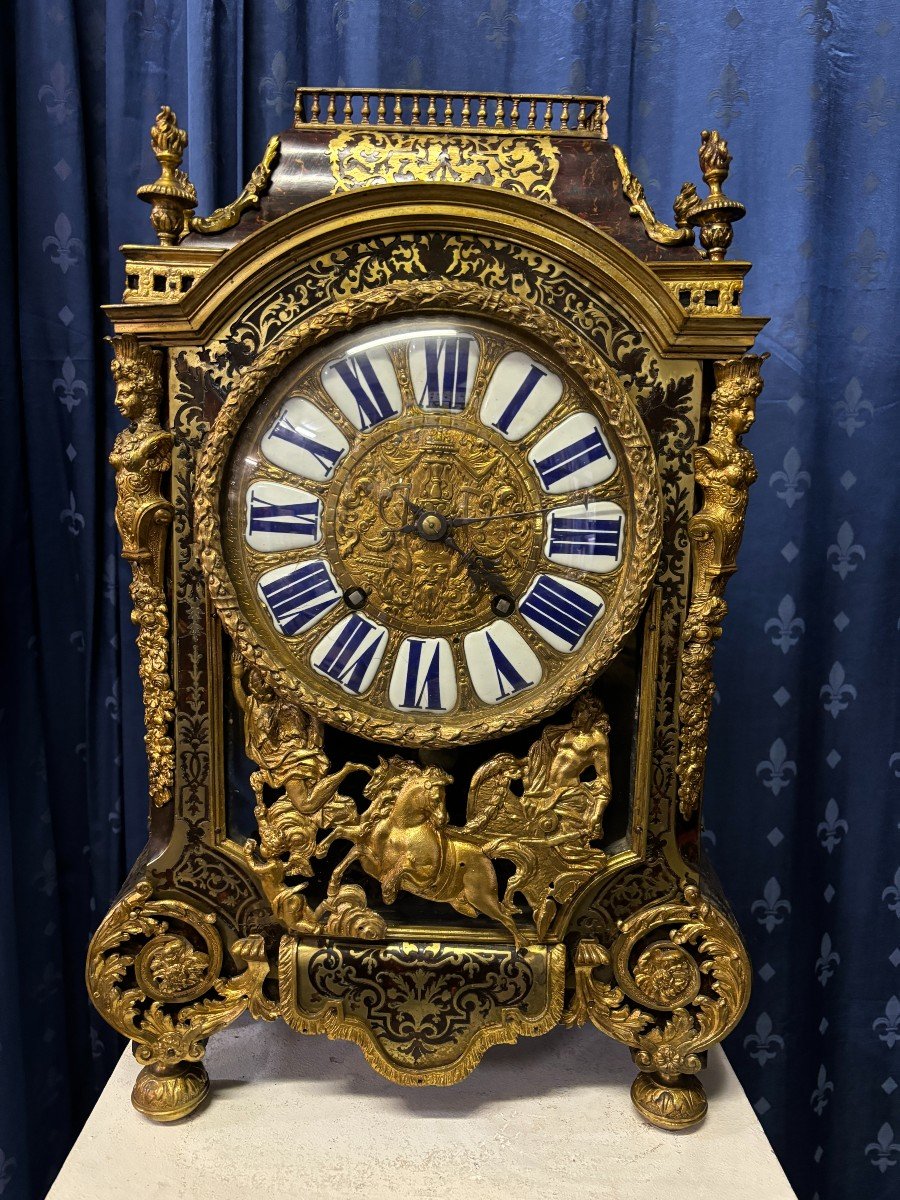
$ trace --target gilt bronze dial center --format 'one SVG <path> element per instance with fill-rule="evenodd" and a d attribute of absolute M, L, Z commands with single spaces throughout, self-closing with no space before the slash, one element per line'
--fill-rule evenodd
<path fill-rule="evenodd" d="M 425 513 L 417 520 L 418 533 L 428 541 L 437 541 L 443 538 L 447 529 L 447 520 L 438 513 Z"/>
<path fill-rule="evenodd" d="M 488 557 L 505 583 L 504 590 L 524 590 L 540 558 L 542 535 L 540 527 L 523 522 L 496 522 L 453 529 L 453 518 L 500 514 L 534 508 L 541 500 L 538 482 L 524 457 L 467 411 L 448 419 L 415 411 L 398 417 L 360 438 L 334 473 L 324 504 L 325 544 L 341 587 L 348 588 L 363 580 L 371 598 L 368 611 L 406 633 L 419 636 L 450 636 L 491 620 L 492 587 L 471 574 L 469 554 L 479 562 Z"/>

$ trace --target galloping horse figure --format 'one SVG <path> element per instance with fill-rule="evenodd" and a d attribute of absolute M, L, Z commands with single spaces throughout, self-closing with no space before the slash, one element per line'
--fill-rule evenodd
<path fill-rule="evenodd" d="M 472 917 L 481 913 L 505 926 L 519 947 L 521 937 L 513 918 L 518 909 L 499 900 L 497 877 L 492 863 L 479 844 L 462 830 L 448 824 L 444 789 L 453 779 L 435 766 L 422 767 L 396 756 L 380 761 L 364 791 L 371 805 L 355 825 L 335 828 L 317 847 L 316 856 L 323 855 L 333 840 L 347 838 L 355 845 L 333 871 L 328 890 L 330 895 L 339 888 L 344 871 L 355 860 L 380 883 L 385 904 L 392 904 L 401 889 L 425 899 L 448 903 L 461 914 Z"/>

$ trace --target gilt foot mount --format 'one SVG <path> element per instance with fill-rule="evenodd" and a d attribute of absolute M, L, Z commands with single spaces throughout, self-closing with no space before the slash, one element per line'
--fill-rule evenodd
<path fill-rule="evenodd" d="M 687 1129 L 700 1123 L 706 1115 L 708 1107 L 705 1091 L 700 1081 L 693 1075 L 671 1075 L 661 1072 L 640 1072 L 631 1086 L 631 1098 L 640 1115 L 653 1125 L 669 1130 Z"/>
<path fill-rule="evenodd" d="M 173 1065 L 155 1063 L 143 1068 L 136 1079 L 131 1095 L 132 1105 L 139 1113 L 156 1122 L 169 1123 L 182 1119 L 196 1110 L 209 1094 L 210 1084 L 208 1073 L 201 1062 L 181 1062 Z"/>

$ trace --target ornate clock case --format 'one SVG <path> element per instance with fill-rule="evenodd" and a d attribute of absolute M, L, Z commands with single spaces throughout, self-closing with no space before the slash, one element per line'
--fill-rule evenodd
<path fill-rule="evenodd" d="M 675 201 L 675 225 L 658 221 L 621 151 L 606 141 L 606 98 L 299 90 L 292 128 L 273 140 L 240 197 L 203 219 L 181 162 L 188 138 L 165 107 L 150 133 L 161 176 L 142 189 L 160 245 L 127 247 L 124 303 L 110 307 L 117 403 L 130 425 L 115 439 L 116 519 L 129 563 L 145 705 L 150 798 L 150 841 L 90 945 L 86 976 L 93 1001 L 142 1063 L 132 1102 L 150 1118 L 173 1121 L 195 1109 L 210 1087 L 201 1061 L 208 1038 L 243 1013 L 357 1043 L 374 1069 L 401 1085 L 451 1084 L 469 1073 L 491 1045 L 586 1021 L 629 1047 L 638 1069 L 631 1097 L 648 1120 L 675 1129 L 702 1119 L 704 1052 L 734 1027 L 748 1000 L 750 969 L 738 930 L 700 853 L 700 799 L 713 687 L 711 666 L 755 467 L 740 439 L 753 421 L 762 358 L 746 354 L 764 321 L 741 314 L 744 262 L 723 261 L 742 207 L 722 193 L 731 156 L 716 132 L 703 132 L 699 158 L 708 196 L 686 183 Z"/>

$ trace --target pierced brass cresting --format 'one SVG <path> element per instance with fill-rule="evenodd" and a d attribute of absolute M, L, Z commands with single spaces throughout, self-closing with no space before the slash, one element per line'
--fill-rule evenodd
<path fill-rule="evenodd" d="M 554 137 L 596 137 L 606 140 L 609 96 L 540 94 L 511 95 L 489 92 L 478 93 L 459 91 L 432 92 L 401 89 L 342 89 L 298 88 L 295 96 L 294 129 L 350 127 L 366 129 L 415 130 L 425 129 L 455 138 L 461 133 L 504 134 L 552 133 Z"/>

